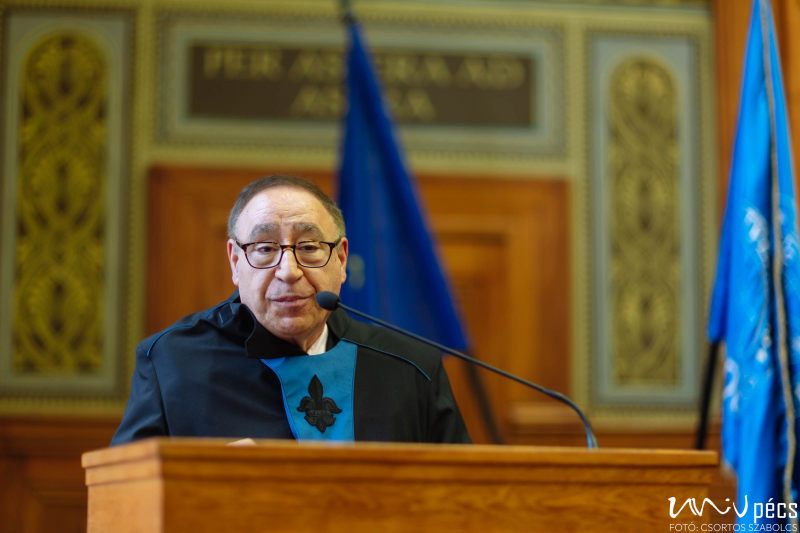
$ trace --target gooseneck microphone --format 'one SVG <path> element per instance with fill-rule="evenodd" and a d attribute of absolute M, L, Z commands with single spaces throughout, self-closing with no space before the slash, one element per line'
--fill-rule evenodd
<path fill-rule="evenodd" d="M 550 390 L 462 353 L 410 332 L 392 324 L 366 314 L 341 303 L 340 298 L 332 292 L 324 291 L 316 294 L 316 300 L 320 307 L 329 311 L 333 311 L 340 307 L 345 310 L 381 325 L 387 328 L 405 335 L 436 348 L 443 352 L 447 353 L 491 371 L 534 389 L 550 397 L 565 403 L 575 411 L 580 418 L 585 428 L 588 448 L 598 448 L 598 444 L 588 419 L 578 406 L 566 396 L 558 392 Z"/>

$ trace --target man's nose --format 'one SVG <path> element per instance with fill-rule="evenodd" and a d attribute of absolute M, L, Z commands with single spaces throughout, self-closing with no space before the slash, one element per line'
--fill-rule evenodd
<path fill-rule="evenodd" d="M 302 277 L 303 271 L 298 264 L 294 253 L 292 249 L 288 248 L 284 250 L 279 263 L 276 268 L 276 277 L 287 282 L 292 282 Z"/>

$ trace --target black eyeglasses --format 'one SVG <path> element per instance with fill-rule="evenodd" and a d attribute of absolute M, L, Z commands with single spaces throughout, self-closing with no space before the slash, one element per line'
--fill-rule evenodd
<path fill-rule="evenodd" d="M 333 251 L 342 240 L 342 236 L 333 242 L 315 241 L 305 241 L 290 245 L 284 245 L 274 242 L 255 242 L 244 244 L 234 241 L 244 251 L 248 264 L 252 267 L 258 269 L 274 268 L 281 262 L 283 254 L 286 249 L 291 249 L 299 266 L 310 268 L 320 268 L 325 266 L 329 261 Z"/>

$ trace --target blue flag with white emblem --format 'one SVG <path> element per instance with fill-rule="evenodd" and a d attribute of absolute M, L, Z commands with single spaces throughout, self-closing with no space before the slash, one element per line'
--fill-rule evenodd
<path fill-rule="evenodd" d="M 344 216 L 350 248 L 347 268 L 348 278 L 341 291 L 341 299 L 345 304 L 456 349 L 465 349 L 467 345 L 459 314 L 430 236 L 413 179 L 407 171 L 370 57 L 363 42 L 358 25 L 352 21 L 348 26 L 350 48 L 346 59 L 348 102 L 338 188 L 338 201 Z"/>
<path fill-rule="evenodd" d="M 747 511 L 739 520 L 743 523 L 783 524 L 789 517 L 785 506 L 782 514 L 766 512 L 767 504 L 796 502 L 797 473 L 796 458 L 798 368 L 800 352 L 800 270 L 794 175 L 789 126 L 771 8 L 767 0 L 755 0 L 746 51 L 738 122 L 708 332 L 711 341 L 726 341 L 726 352 L 722 421 L 722 457 L 735 470 L 738 480 L 737 513 Z"/>

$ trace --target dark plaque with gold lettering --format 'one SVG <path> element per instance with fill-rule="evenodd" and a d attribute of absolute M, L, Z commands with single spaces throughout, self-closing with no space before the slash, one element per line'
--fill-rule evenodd
<path fill-rule="evenodd" d="M 292 47 L 213 42 L 193 42 L 190 51 L 189 116 L 199 118 L 218 118 L 292 120 L 338 120 L 344 112 L 344 78 L 342 49 L 330 47 Z M 462 125 L 534 127 L 536 123 L 533 88 L 536 63 L 532 56 L 516 53 L 461 54 L 431 51 L 387 50 L 373 50 L 374 61 L 384 85 L 385 95 L 397 120 L 403 122 Z"/>

